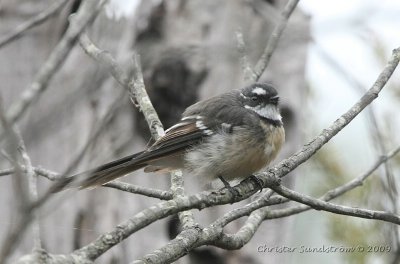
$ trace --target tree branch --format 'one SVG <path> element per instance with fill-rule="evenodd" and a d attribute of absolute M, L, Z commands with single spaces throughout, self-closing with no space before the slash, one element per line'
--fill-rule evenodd
<path fill-rule="evenodd" d="M 104 128 L 105 129 L 107 125 L 114 116 L 118 109 L 121 105 L 121 101 L 126 97 L 126 91 L 122 90 L 120 94 L 116 97 L 109 107 L 106 109 L 105 113 L 101 119 L 101 121 L 97 124 L 89 137 L 82 148 L 70 163 L 67 168 L 63 174 L 68 175 L 71 171 L 71 170 L 75 169 L 82 160 L 84 156 L 89 149 L 97 140 L 101 134 Z"/>
<path fill-rule="evenodd" d="M 43 11 L 37 15 L 26 21 L 11 31 L 5 34 L 5 35 L 0 41 L 0 49 L 4 46 L 21 37 L 25 32 L 34 27 L 41 24 L 42 23 L 52 16 L 58 13 L 65 4 L 68 3 L 68 0 L 62 0 L 52 4 L 49 8 Z"/>
<path fill-rule="evenodd" d="M 78 37 L 84 29 L 86 27 L 91 23 L 107 1 L 107 0 L 98 1 L 94 0 L 85 0 L 83 3 L 71 20 L 70 25 L 62 38 L 52 52 L 49 57 L 34 78 L 32 83 L 22 94 L 20 100 L 13 103 L 7 113 L 7 118 L 12 123 L 16 122 L 26 111 L 31 104 L 38 99 L 41 94 L 46 90 L 51 79 L 66 60 L 67 57 L 76 42 Z"/>
<path fill-rule="evenodd" d="M 138 103 L 140 111 L 142 112 L 149 127 L 153 138 L 156 140 L 160 138 L 160 137 L 164 135 L 164 131 L 163 126 L 159 118 L 157 113 L 154 108 L 146 91 L 144 84 L 141 67 L 140 58 L 139 54 L 135 53 L 133 55 L 133 79 L 128 85 L 131 95 L 131 100 Z"/>
<path fill-rule="evenodd" d="M 204 192 L 186 197 L 178 197 L 173 200 L 162 202 L 144 210 L 132 218 L 120 224 L 117 228 L 112 231 L 102 235 L 97 239 L 91 243 L 73 253 L 75 255 L 83 256 L 89 260 L 93 260 L 115 245 L 132 234 L 157 220 L 182 211 L 195 208 L 200 209 L 216 205 L 231 203 L 245 199 L 256 192 L 258 184 L 250 178 L 248 178 L 235 187 L 240 197 L 234 197 L 231 192 L 224 190 L 208 192 Z M 321 134 L 307 144 L 297 153 L 279 163 L 267 172 L 258 175 L 264 182 L 264 186 L 267 187 L 273 184 L 274 179 L 270 178 L 283 177 L 309 158 L 320 148 L 342 129 L 370 103 L 375 99 L 392 74 L 399 62 L 400 56 L 400 49 L 394 49 L 392 57 L 372 87 L 354 106 L 337 120 L 327 129 L 323 130 Z"/>
<path fill-rule="evenodd" d="M 400 146 L 399 146 L 393 150 L 385 156 L 381 156 L 367 171 L 345 184 L 329 191 L 319 198 L 317 199 L 325 201 L 329 201 L 340 196 L 345 193 L 357 187 L 361 186 L 366 179 L 380 166 L 385 163 L 396 155 L 400 152 Z M 279 218 L 288 216 L 306 211 L 312 208 L 303 204 L 299 206 L 294 206 L 289 208 L 273 210 L 274 211 L 264 211 L 264 219 L 268 219 Z"/>
<path fill-rule="evenodd" d="M 252 68 L 248 59 L 247 53 L 246 46 L 242 32 L 239 28 L 235 33 L 236 33 L 236 37 L 237 47 L 240 57 L 240 62 L 245 81 L 250 81 L 252 80 L 252 76 L 254 73 Z"/>
<path fill-rule="evenodd" d="M 239 249 L 245 245 L 254 235 L 263 221 L 267 219 L 279 218 L 309 210 L 311 207 L 304 205 L 289 208 L 272 210 L 262 207 L 289 201 L 289 199 L 281 197 L 271 197 L 268 201 L 268 194 L 259 199 L 243 207 L 235 209 L 227 213 L 223 216 L 207 227 L 201 232 L 190 233 L 197 236 L 186 241 L 172 241 L 163 247 L 163 249 L 155 251 L 143 257 L 142 261 L 153 259 L 160 259 L 165 260 L 164 252 L 172 252 L 173 245 L 180 242 L 182 247 L 187 251 L 203 245 L 213 245 L 224 249 L 233 250 Z M 374 165 L 364 173 L 351 181 L 328 192 L 318 199 L 326 201 L 333 199 L 358 186 L 365 180 L 380 166 L 400 152 L 400 146 L 378 160 Z M 228 234 L 224 233 L 222 228 L 230 222 L 248 214 L 250 215 L 246 222 L 236 234 Z M 171 253 L 168 256 L 168 261 L 171 261 L 184 253 L 182 249 L 172 260 Z M 133 263 L 142 263 L 140 260 Z"/>
<path fill-rule="evenodd" d="M 163 200 L 169 200 L 173 198 L 172 192 L 171 191 L 167 191 L 139 186 L 118 181 L 113 181 L 102 185 L 105 187 L 113 188 L 119 190 L 136 194 L 140 194 L 148 197 L 157 198 Z"/>
<path fill-rule="evenodd" d="M 125 88 L 130 92 L 131 100 L 135 105 L 138 105 L 139 109 L 143 114 L 146 120 L 153 138 L 156 140 L 164 134 L 164 130 L 161 122 L 149 98 L 144 85 L 140 62 L 140 56 L 134 52 L 133 57 L 133 80 L 129 82 L 129 77 L 113 58 L 111 54 L 98 48 L 88 37 L 86 34 L 82 34 L 80 38 L 80 45 L 88 55 L 107 68 L 120 85 Z M 182 172 L 176 171 L 171 173 L 171 190 L 173 194 L 173 197 L 184 196 L 183 179 Z M 195 225 L 192 212 L 179 212 L 179 218 L 184 228 Z"/>
<path fill-rule="evenodd" d="M 4 110 L 2 101 L 0 99 L 0 121 L 5 133 L 5 135 L 10 147 L 9 147 L 10 161 L 14 167 L 14 177 L 12 177 L 15 190 L 14 191 L 18 194 L 16 210 L 18 217 L 16 223 L 16 227 L 11 228 L 3 241 L 0 251 L 0 264 L 5 263 L 9 255 L 11 254 L 15 247 L 22 237 L 27 228 L 26 223 L 32 220 L 31 210 L 29 210 L 30 200 L 27 182 L 23 174 L 21 167 L 18 162 L 17 148 L 19 150 L 21 141 L 17 132 L 12 124 L 7 118 Z"/>
<path fill-rule="evenodd" d="M 393 53 L 389 61 L 372 86 L 347 112 L 342 115 L 327 128 L 323 130 L 320 134 L 307 144 L 299 151 L 294 154 L 290 157 L 282 161 L 277 165 L 265 172 L 257 175 L 261 180 L 268 180 L 268 177 L 272 175 L 278 177 L 282 177 L 288 174 L 288 173 L 307 160 L 313 155 L 325 144 L 346 126 L 366 107 L 374 100 L 375 100 L 393 73 L 399 63 L 400 57 L 400 48 L 393 49 Z"/>
<path fill-rule="evenodd" d="M 322 210 L 338 214 L 346 215 L 363 218 L 380 220 L 393 223 L 400 225 L 400 216 L 382 211 L 375 211 L 371 210 L 339 205 L 334 204 L 317 199 L 311 197 L 303 194 L 298 193 L 283 186 L 280 185 L 271 187 L 274 191 L 287 198 L 307 205 L 317 210 Z"/>
<path fill-rule="evenodd" d="M 280 38 L 287 24 L 289 18 L 296 7 L 299 1 L 300 0 L 289 0 L 283 10 L 280 18 L 272 33 L 266 46 L 263 53 L 255 66 L 252 77 L 252 81 L 254 82 L 258 80 L 268 65 L 270 61 L 271 57 L 277 46 Z"/>

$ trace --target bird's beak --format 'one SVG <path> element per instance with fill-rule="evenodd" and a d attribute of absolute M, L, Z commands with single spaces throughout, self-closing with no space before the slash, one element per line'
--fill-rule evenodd
<path fill-rule="evenodd" d="M 277 105 L 279 102 L 279 96 L 273 96 L 275 97 L 271 97 L 269 101 L 270 101 L 271 104 Z"/>

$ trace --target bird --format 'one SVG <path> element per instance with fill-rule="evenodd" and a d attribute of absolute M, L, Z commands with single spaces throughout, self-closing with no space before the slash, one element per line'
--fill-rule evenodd
<path fill-rule="evenodd" d="M 285 132 L 279 108 L 279 97 L 276 89 L 269 83 L 254 83 L 241 89 L 235 89 L 196 103 L 190 106 L 183 112 L 182 117 L 177 123 L 166 130 L 165 134 L 148 147 L 142 151 L 71 176 L 62 178 L 54 187 L 54 193 L 74 186 L 82 189 L 100 186 L 111 181 L 143 168 L 145 172 L 167 172 L 179 169 L 183 169 L 187 174 L 200 179 L 206 183 L 219 179 L 229 188 L 229 182 L 237 179 L 242 180 L 253 175 L 269 164 L 275 159 L 285 140 Z"/>

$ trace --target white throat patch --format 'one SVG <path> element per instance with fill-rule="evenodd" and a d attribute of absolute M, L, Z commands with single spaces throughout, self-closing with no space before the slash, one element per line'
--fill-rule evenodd
<path fill-rule="evenodd" d="M 276 106 L 270 105 L 266 105 L 263 107 L 259 106 L 253 107 L 246 105 L 245 104 L 245 108 L 248 109 L 249 109 L 255 112 L 262 117 L 277 121 L 282 121 L 282 118 Z"/>

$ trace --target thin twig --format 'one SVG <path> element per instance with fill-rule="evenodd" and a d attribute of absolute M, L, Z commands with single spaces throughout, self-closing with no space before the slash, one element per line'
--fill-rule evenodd
<path fill-rule="evenodd" d="M 171 192 L 157 189 L 140 186 L 118 181 L 113 181 L 101 186 L 104 187 L 112 188 L 127 192 L 134 194 L 138 194 L 163 200 L 169 200 L 173 198 L 172 194 Z M 53 181 L 59 180 L 62 176 L 61 174 L 39 167 L 32 167 L 32 168 L 36 175 L 41 176 Z M 15 173 L 15 169 L 10 168 L 6 169 L 0 171 L 0 176 L 6 176 Z M 26 167 L 21 165 L 21 170 L 26 173 Z"/>
<path fill-rule="evenodd" d="M 60 176 L 60 174 L 48 170 L 40 167 L 32 167 L 33 170 L 35 174 L 42 176 L 43 176 L 48 179 L 53 181 L 59 178 Z M 15 173 L 17 171 L 13 168 L 7 168 L 9 169 L 0 170 L 0 176 L 7 176 Z M 21 165 L 20 167 L 23 172 L 26 173 L 27 171 L 27 170 L 26 166 Z"/>
<path fill-rule="evenodd" d="M 59 42 L 34 78 L 33 82 L 31 84 L 22 94 L 20 99 L 12 104 L 7 114 L 7 118 L 12 123 L 16 122 L 25 113 L 29 106 L 39 98 L 48 87 L 48 84 L 66 60 L 67 57 L 74 46 L 80 34 L 95 18 L 107 1 L 107 0 L 98 1 L 94 0 L 85 0 L 75 15 L 71 19 L 69 27 Z"/>
<path fill-rule="evenodd" d="M 68 175 L 72 169 L 76 168 L 82 160 L 84 156 L 89 149 L 97 140 L 101 134 L 101 132 L 105 129 L 107 125 L 116 113 L 117 109 L 121 106 L 121 101 L 126 97 L 126 91 L 122 90 L 120 94 L 116 98 L 106 110 L 104 115 L 101 120 L 96 126 L 90 136 L 81 149 L 67 168 L 63 174 L 64 175 Z"/>
<path fill-rule="evenodd" d="M 211 224 L 210 227 L 214 227 L 216 226 L 223 227 L 227 225 L 233 221 L 239 218 L 244 216 L 249 215 L 254 211 L 260 208 L 273 205 L 285 203 L 289 201 L 289 200 L 280 196 L 275 196 L 268 199 L 258 199 L 242 207 L 234 209 L 226 213 Z"/>
<path fill-rule="evenodd" d="M 331 190 L 327 192 L 317 199 L 324 201 L 329 201 L 340 196 L 349 191 L 353 189 L 362 185 L 368 177 L 370 177 L 381 165 L 385 163 L 396 155 L 400 152 L 400 146 L 399 146 L 393 150 L 386 155 L 381 157 L 364 173 L 345 184 Z M 312 209 L 310 206 L 304 205 L 297 206 L 293 206 L 288 208 L 282 209 L 278 209 L 270 211 L 263 211 L 264 216 L 263 219 L 268 219 L 279 218 L 288 216 L 306 211 Z"/>
<path fill-rule="evenodd" d="M 0 41 L 0 48 L 23 36 L 24 33 L 30 29 L 42 23 L 52 16 L 56 15 L 67 2 L 68 4 L 68 0 L 62 0 L 54 3 L 49 7 L 45 10 L 28 20 L 21 24 L 11 31 L 5 34 L 5 35 Z"/>
<path fill-rule="evenodd" d="M 183 197 L 187 195 L 186 194 L 184 190 L 184 180 L 183 175 L 181 170 L 176 170 L 171 173 L 171 188 L 170 188 L 173 194 L 173 198 Z M 194 219 L 194 216 L 192 211 L 188 210 L 188 211 L 179 212 L 178 215 L 179 220 L 182 225 L 183 230 L 191 228 L 197 225 Z"/>
<path fill-rule="evenodd" d="M 338 72 L 352 87 L 356 88 L 358 92 L 362 94 L 366 92 L 365 86 L 358 81 L 355 77 L 348 72 L 333 58 L 317 43 L 315 43 L 316 50 L 319 54 L 326 62 L 330 64 L 332 68 Z M 372 104 L 367 110 L 370 120 L 369 124 L 372 136 L 371 141 L 376 147 L 380 155 L 387 152 L 384 142 L 384 138 L 383 133 L 378 124 L 378 119 L 374 110 L 374 106 Z M 396 184 L 394 184 L 394 178 L 392 169 L 390 167 L 389 163 L 385 163 L 384 167 L 386 174 L 387 181 L 386 185 L 389 185 L 389 195 L 394 204 L 394 208 L 397 208 L 396 203 L 396 196 L 397 192 Z"/>
<path fill-rule="evenodd" d="M 66 59 L 67 56 L 74 45 L 80 33 L 97 15 L 107 1 L 105 0 L 99 2 L 95 0 L 86 0 L 82 4 L 77 13 L 71 21 L 70 25 L 63 37 L 57 45 L 47 60 L 36 75 L 31 85 L 22 94 L 20 100 L 12 104 L 4 119 L 11 124 L 17 121 L 25 112 L 28 108 L 46 89 L 51 79 Z M 11 232 L 7 237 L 7 241 L 1 249 L 0 258 L 0 263 L 4 263 L 9 255 L 14 249 L 16 245 L 22 238 L 26 230 L 33 219 L 32 213 L 50 197 L 51 193 L 48 192 L 37 200 L 26 205 L 25 212 L 20 218 L 15 227 L 15 232 Z M 16 192 L 21 196 L 26 192 Z M 14 168 L 18 168 L 19 164 L 15 164 Z M 7 126 L 3 128 L 7 131 Z M 0 132 L 1 137 L 2 132 Z"/>
<path fill-rule="evenodd" d="M 139 109 L 143 114 L 150 130 L 152 135 L 153 139 L 157 140 L 164 135 L 164 131 L 163 126 L 150 100 L 145 88 L 143 78 L 141 67 L 140 59 L 140 55 L 134 52 L 133 57 L 133 79 L 128 85 L 131 95 L 131 100 L 139 105 Z"/>
<path fill-rule="evenodd" d="M 160 121 L 156 112 L 145 89 L 141 68 L 140 60 L 140 56 L 134 52 L 133 59 L 134 66 L 133 69 L 133 81 L 129 83 L 129 88 L 133 96 L 131 98 L 133 102 L 137 102 L 139 106 L 141 111 L 144 115 L 154 139 L 157 139 L 163 135 L 164 135 L 164 130 L 161 121 Z M 178 170 L 171 173 L 171 189 L 174 198 L 185 196 L 183 175 L 181 171 Z M 189 228 L 196 225 L 194 219 L 193 213 L 189 211 L 179 212 L 178 214 L 180 221 L 184 228 Z"/>
<path fill-rule="evenodd" d="M 270 61 L 271 57 L 277 46 L 280 38 L 287 24 L 289 18 L 296 7 L 299 1 L 300 0 L 289 0 L 283 10 L 280 18 L 271 35 L 265 48 L 263 53 L 255 66 L 253 71 L 252 80 L 254 82 L 258 80 L 268 65 Z"/>
<path fill-rule="evenodd" d="M 138 107 L 145 117 L 153 138 L 156 140 L 164 134 L 164 130 L 161 122 L 149 98 L 144 85 L 139 55 L 135 53 L 133 55 L 133 80 L 129 83 L 129 77 L 122 68 L 116 61 L 109 52 L 100 49 L 91 41 L 87 35 L 83 33 L 80 38 L 80 45 L 88 55 L 107 68 L 111 74 L 120 85 L 129 91 L 131 100 Z M 182 172 L 176 171 L 171 173 L 171 190 L 174 197 L 185 195 L 183 187 L 183 177 Z M 192 212 L 188 211 L 179 213 L 179 218 L 184 228 L 190 227 L 195 225 Z"/>
<path fill-rule="evenodd" d="M 10 161 L 14 167 L 14 174 L 12 178 L 16 195 L 18 193 L 16 210 L 18 218 L 16 223 L 17 227 L 12 228 L 4 238 L 0 251 L 0 264 L 5 263 L 8 257 L 12 252 L 21 238 L 23 233 L 27 229 L 27 225 L 22 225 L 31 220 L 32 216 L 29 209 L 30 201 L 28 193 L 28 188 L 26 179 L 24 177 L 21 166 L 19 165 L 17 151 L 20 141 L 14 127 L 5 115 L 1 98 L 0 100 L 0 121 L 10 148 L 9 155 L 6 153 L 9 157 Z"/>
<path fill-rule="evenodd" d="M 79 43 L 82 48 L 85 52 L 85 53 L 98 62 L 108 70 L 114 78 L 121 86 L 123 88 L 129 91 L 128 85 L 129 81 L 129 77 L 124 71 L 120 65 L 119 65 L 108 51 L 99 49 L 89 38 L 85 32 L 80 35 Z"/>
<path fill-rule="evenodd" d="M 37 180 L 37 176 L 34 171 L 29 155 L 28 155 L 24 141 L 19 131 L 15 129 L 19 142 L 19 150 L 24 164 L 26 169 L 26 174 L 29 192 L 29 202 L 33 202 L 38 199 Z M 33 236 L 33 240 L 34 250 L 40 250 L 42 247 L 41 243 L 39 215 L 37 211 L 32 212 L 33 222 L 32 226 Z"/>
<path fill-rule="evenodd" d="M 82 31 L 93 21 L 104 5 L 108 0 L 97 1 L 95 0 L 85 0 L 77 12 L 73 17 L 67 30 L 64 36 L 53 51 L 49 58 L 44 65 L 39 71 L 32 85 L 22 95 L 22 99 L 16 103 L 12 105 L 8 112 L 14 122 L 23 114 L 32 102 L 42 94 L 47 87 L 48 82 L 57 70 L 62 64 L 66 57 L 69 53 Z M 51 187 L 47 192 L 31 205 L 32 209 L 40 206 L 47 201 L 47 199 L 53 194 L 53 190 Z"/>
<path fill-rule="evenodd" d="M 237 47 L 240 57 L 240 62 L 245 81 L 251 81 L 252 77 L 254 73 L 252 68 L 248 59 L 247 53 L 246 46 L 242 32 L 239 28 L 235 33 L 236 37 Z"/>
<path fill-rule="evenodd" d="M 317 210 L 322 210 L 338 214 L 346 215 L 363 218 L 370 219 L 380 220 L 400 225 L 400 216 L 390 213 L 382 211 L 377 211 L 346 206 L 342 205 L 338 205 L 327 202 L 302 194 L 296 192 L 281 185 L 277 186 L 269 187 L 281 195 L 290 199 L 307 205 Z"/>
<path fill-rule="evenodd" d="M 136 194 L 140 194 L 149 197 L 157 198 L 161 200 L 169 200 L 173 198 L 172 192 L 170 191 L 166 191 L 152 188 L 148 188 L 141 186 L 139 186 L 118 181 L 113 181 L 102 185 L 105 187 L 113 188 L 119 190 Z"/>
<path fill-rule="evenodd" d="M 133 53 L 133 81 L 129 82 L 129 78 L 128 76 L 109 53 L 100 49 L 94 44 L 91 41 L 86 34 L 82 34 L 80 38 L 80 44 L 87 54 L 107 68 L 120 85 L 128 89 L 131 96 L 131 101 L 137 103 L 145 118 L 151 131 L 152 137 L 156 140 L 164 134 L 164 130 L 161 122 L 149 98 L 145 89 L 143 79 L 140 62 L 140 58 L 138 54 Z M 171 189 L 174 198 L 180 195 L 184 195 L 183 182 L 183 177 L 180 171 L 171 172 Z M 191 212 L 180 212 L 179 217 L 181 222 L 184 227 L 193 226 L 194 224 L 194 219 Z M 159 195 L 157 198 L 163 199 Z M 149 195 L 151 197 L 155 196 Z"/>
<path fill-rule="evenodd" d="M 365 91 L 365 86 L 355 78 L 352 74 L 348 72 L 333 58 L 319 45 L 314 40 L 316 50 L 323 59 L 335 70 L 353 87 L 360 93 L 363 94 Z M 375 110 L 373 104 L 366 110 L 370 120 L 368 123 L 370 130 L 371 141 L 377 150 L 379 154 L 387 153 L 387 149 L 384 140 L 384 134 L 382 130 L 379 125 Z M 398 192 L 394 177 L 393 170 L 390 163 L 384 163 L 384 169 L 386 178 L 386 182 L 383 177 L 379 179 L 382 183 L 391 202 L 391 207 L 394 213 L 398 213 Z M 397 244 L 400 245 L 399 233 L 395 230 L 390 230 L 389 232 L 394 235 Z M 398 229 L 394 226 L 393 228 Z M 387 208 L 390 208 L 388 205 Z"/>

